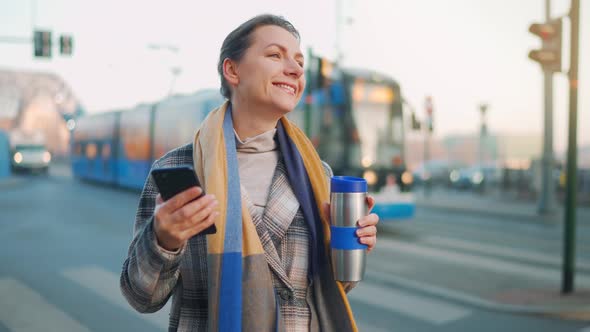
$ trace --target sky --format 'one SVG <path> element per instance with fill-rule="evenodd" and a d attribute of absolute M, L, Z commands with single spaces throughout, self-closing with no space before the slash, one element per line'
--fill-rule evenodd
<path fill-rule="evenodd" d="M 232 1 L 145 1 L 32 0 L 22 1 L 0 0 L 0 37 L 31 37 L 33 27 L 52 30 L 55 45 L 60 34 L 71 34 L 74 38 L 74 53 L 72 57 L 62 57 L 55 46 L 51 60 L 33 59 L 32 45 L 0 43 L 0 69 L 47 71 L 56 72 L 68 82 L 89 112 L 98 112 L 131 107 L 140 102 L 157 101 L 169 93 L 173 79 L 170 68 L 179 67 L 181 71 L 174 83 L 174 93 L 186 93 L 205 88 L 219 88 L 216 66 L 220 46 L 226 35 L 241 23 L 257 14 L 270 13 L 281 15 L 290 20 L 301 33 L 301 46 L 304 54 L 309 47 L 316 53 L 334 59 L 339 44 L 343 66 L 378 70 L 400 82 L 403 96 L 416 110 L 420 117 L 424 116 L 425 96 L 433 96 L 435 136 L 476 133 L 480 124 L 479 104 L 488 103 L 487 122 L 492 133 L 541 135 L 543 128 L 543 78 L 540 66 L 527 57 L 529 50 L 541 47 L 539 38 L 528 32 L 529 25 L 545 19 L 545 1 L 541 0 L 368 0 Z M 578 140 L 581 145 L 590 145 L 590 60 L 590 2 L 582 0 L 580 18 L 580 60 L 579 67 Z M 564 73 L 554 74 L 554 134 L 556 151 L 564 151 L 567 141 L 568 83 L 566 74 L 569 63 L 569 19 L 564 24 Z M 569 10 L 570 0 L 552 0 L 552 17 L 565 16 Z M 173 52 L 165 48 L 153 49 L 148 45 L 174 45 L 179 52 Z"/>

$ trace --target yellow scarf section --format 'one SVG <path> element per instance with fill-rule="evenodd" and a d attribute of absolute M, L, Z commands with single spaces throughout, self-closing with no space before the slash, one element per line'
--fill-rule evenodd
<path fill-rule="evenodd" d="M 226 214 L 227 199 L 226 190 L 228 181 L 227 174 L 226 154 L 223 133 L 223 121 L 229 102 L 226 101 L 223 105 L 211 112 L 194 136 L 193 155 L 194 168 L 206 192 L 215 195 L 219 202 L 220 212 L 216 223 L 217 233 L 207 235 L 208 253 L 223 254 L 224 245 Z M 305 168 L 311 183 L 323 227 L 325 250 L 329 257 L 330 250 L 330 223 L 323 214 L 322 204 L 330 201 L 329 190 L 321 160 L 312 144 L 303 132 L 283 116 L 280 120 L 286 132 L 297 148 L 303 160 Z M 264 254 L 263 248 L 245 202 L 242 202 L 242 221 L 243 243 L 242 253 L 243 257 L 255 254 Z M 341 283 L 337 282 L 338 288 L 344 302 L 353 326 L 353 331 L 358 331 L 345 291 Z"/>

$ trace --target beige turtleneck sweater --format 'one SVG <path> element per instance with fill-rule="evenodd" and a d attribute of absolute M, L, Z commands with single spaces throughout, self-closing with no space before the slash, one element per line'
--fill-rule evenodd
<path fill-rule="evenodd" d="M 265 208 L 270 188 L 279 156 L 278 145 L 274 139 L 276 128 L 258 135 L 242 140 L 235 131 L 237 154 L 239 169 L 240 181 L 247 193 L 250 200 L 258 211 L 262 213 Z"/>

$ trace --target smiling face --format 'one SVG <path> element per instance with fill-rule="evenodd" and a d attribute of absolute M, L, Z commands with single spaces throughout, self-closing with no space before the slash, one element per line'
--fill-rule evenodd
<path fill-rule="evenodd" d="M 232 88 L 232 100 L 241 104 L 247 104 L 249 109 L 264 112 L 271 112 L 277 116 L 281 116 L 293 110 L 301 98 L 305 85 L 305 80 L 303 66 L 303 56 L 300 49 L 298 39 L 288 31 L 280 27 L 272 25 L 257 27 L 252 34 L 252 42 L 241 60 L 235 64 L 235 77 L 226 77 Z"/>

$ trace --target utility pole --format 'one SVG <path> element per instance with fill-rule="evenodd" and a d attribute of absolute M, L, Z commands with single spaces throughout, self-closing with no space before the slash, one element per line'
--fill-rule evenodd
<path fill-rule="evenodd" d="M 572 293 L 574 289 L 575 263 L 576 218 L 577 164 L 577 114 L 578 92 L 578 65 L 579 43 L 579 20 L 580 0 L 572 0 L 572 5 L 570 13 L 571 31 L 571 48 L 570 57 L 569 86 L 570 90 L 569 97 L 568 145 L 566 179 L 565 213 L 564 234 L 564 250 L 562 288 L 562 293 L 567 294 Z"/>
<path fill-rule="evenodd" d="M 483 168 L 485 148 L 485 139 L 487 135 L 487 128 L 485 119 L 485 115 L 488 108 L 488 104 L 483 103 L 479 105 L 479 109 L 481 116 L 481 121 L 479 142 L 479 146 L 478 163 L 480 168 Z"/>
<path fill-rule="evenodd" d="M 179 51 L 179 49 L 177 46 L 169 44 L 157 44 L 153 43 L 146 45 L 148 49 L 157 51 L 164 50 L 169 52 L 173 54 L 174 60 L 172 61 L 176 62 Z M 172 77 L 168 91 L 167 96 L 171 96 L 173 94 L 176 81 L 177 77 L 182 73 L 182 69 L 180 66 L 172 64 L 169 68 L 170 73 Z"/>
<path fill-rule="evenodd" d="M 543 68 L 544 78 L 544 129 L 541 182 L 541 190 L 538 203 L 538 214 L 550 214 L 554 212 L 554 195 L 553 170 L 554 166 L 553 143 L 553 71 L 546 67 Z M 550 23 L 550 0 L 545 0 L 546 23 Z"/>
<path fill-rule="evenodd" d="M 424 141 L 424 152 L 423 173 L 424 196 L 429 197 L 431 193 L 432 181 L 432 175 L 429 170 L 428 163 L 430 159 L 430 146 L 431 134 L 433 130 L 433 104 L 431 96 L 427 96 L 425 100 L 425 113 L 426 124 L 423 129 L 425 134 Z"/>

